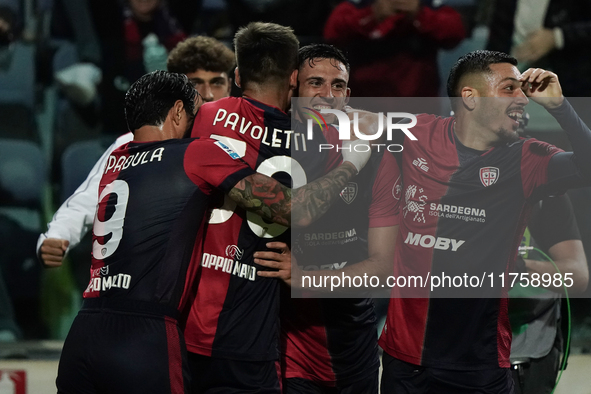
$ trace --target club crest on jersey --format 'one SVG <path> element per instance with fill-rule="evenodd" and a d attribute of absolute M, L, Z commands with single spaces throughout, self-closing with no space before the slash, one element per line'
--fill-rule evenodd
<path fill-rule="evenodd" d="M 482 183 L 485 187 L 490 186 L 497 182 L 497 181 L 499 177 L 499 169 L 495 167 L 485 167 L 480 169 L 480 179 Z"/>
<path fill-rule="evenodd" d="M 235 152 L 229 147 L 220 141 L 216 141 L 214 144 L 218 146 L 225 152 L 233 159 L 239 159 L 240 157 L 240 155 Z"/>
<path fill-rule="evenodd" d="M 357 184 L 353 182 L 349 182 L 347 186 L 341 191 L 340 196 L 343 200 L 345 203 L 350 204 L 353 202 L 357 195 L 358 188 Z"/>

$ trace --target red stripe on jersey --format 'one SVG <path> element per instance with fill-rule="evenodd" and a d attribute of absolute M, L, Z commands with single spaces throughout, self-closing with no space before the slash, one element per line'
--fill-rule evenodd
<path fill-rule="evenodd" d="M 378 343 L 381 348 L 391 356 L 412 364 L 420 365 L 422 361 L 421 355 L 423 350 L 429 305 L 429 298 L 391 298 L 389 305 L 387 319 Z M 394 330 L 388 327 L 396 327 Z"/>
<path fill-rule="evenodd" d="M 231 276 L 220 269 L 202 267 L 200 282 L 207 282 L 207 291 L 197 291 L 194 295 L 184 332 L 188 351 L 207 356 L 211 355 L 219 318 L 222 311 L 227 294 Z M 244 105 L 244 98 L 229 97 L 212 103 L 206 103 L 200 108 L 193 126 L 192 137 L 211 138 L 215 135 L 241 140 L 245 140 L 249 143 L 245 156 L 241 158 L 248 163 L 252 168 L 256 167 L 261 139 L 248 138 L 248 130 L 243 136 L 239 134 L 241 129 L 247 129 L 248 121 L 244 124 L 238 123 L 235 131 L 228 127 L 224 127 L 225 121 L 217 121 L 219 111 L 226 111 L 230 113 L 239 113 L 250 118 L 264 119 L 264 111 L 251 105 Z M 225 222 L 211 226 L 211 234 L 204 239 L 203 257 L 196 254 L 190 266 L 203 265 L 205 256 L 209 259 L 226 257 L 226 248 L 230 245 L 235 245 L 240 233 L 241 224 L 244 219 L 237 214 L 243 210 L 239 209 Z M 247 130 L 253 129 L 252 123 Z"/>
<path fill-rule="evenodd" d="M 320 382 L 324 384 L 336 382 L 336 376 L 331 366 L 332 362 L 328 347 L 326 328 L 318 300 L 314 299 L 299 299 L 293 302 L 295 320 L 283 315 L 281 327 L 284 345 L 285 367 L 285 378 L 301 378 Z"/>
<path fill-rule="evenodd" d="M 508 305 L 506 295 L 504 297 L 499 299 L 499 315 L 497 329 L 497 340 L 498 356 L 499 368 L 508 368 L 511 366 L 510 361 L 510 356 L 512 333 L 508 313 Z"/>
<path fill-rule="evenodd" d="M 437 237 L 439 217 L 427 215 L 427 209 L 419 209 L 423 202 L 438 204 L 448 191 L 449 181 L 458 167 L 459 161 L 455 145 L 448 135 L 453 120 L 440 118 L 430 115 L 422 115 L 421 144 L 405 141 L 405 148 L 402 153 L 402 167 L 400 172 L 404 175 L 404 184 L 400 196 L 400 224 L 395 255 L 394 276 L 406 278 L 418 275 L 425 279 L 434 270 L 433 263 L 434 248 L 421 247 L 419 240 L 426 236 Z M 386 324 L 380 337 L 379 344 L 388 354 L 409 363 L 422 365 L 422 358 L 428 321 L 430 291 L 428 287 L 402 288 L 394 285 L 388 311 Z M 417 166 L 415 160 L 425 158 L 430 162 L 437 162 L 438 166 L 430 166 L 427 172 Z M 430 185 L 430 190 L 424 190 L 425 183 Z M 432 178 L 440 180 L 439 182 L 429 182 Z"/>
<path fill-rule="evenodd" d="M 168 352 L 169 375 L 170 383 L 170 394 L 185 394 L 183 375 L 183 367 L 182 362 L 180 338 L 178 334 L 178 329 L 176 320 L 165 316 L 165 322 Z"/>
<path fill-rule="evenodd" d="M 190 310 L 184 331 L 187 348 L 190 352 L 207 356 L 211 356 L 212 349 L 220 314 L 223 309 L 229 286 L 231 275 L 222 271 L 221 267 L 216 268 L 214 259 L 227 258 L 226 249 L 228 245 L 233 245 L 239 236 L 243 218 L 236 212 L 227 222 L 217 225 L 224 225 L 225 232 L 216 232 L 216 243 L 206 243 L 203 247 L 195 251 L 190 270 L 195 270 L 197 266 L 201 271 L 198 282 L 207 284 L 207 291 L 193 291 L 192 300 L 189 304 Z"/>
<path fill-rule="evenodd" d="M 272 114 L 246 98 L 229 97 L 202 105 L 197 115 L 192 132 L 192 137 L 211 138 L 230 144 L 230 148 L 240 155 L 245 154 L 242 158 L 251 168 L 256 169 L 262 160 L 278 153 L 272 154 L 275 149 L 272 142 L 274 130 L 267 130 L 266 124 L 270 119 L 281 116 L 282 112 Z M 244 333 L 239 318 L 223 324 L 223 329 L 218 329 L 221 314 L 225 311 L 224 307 L 232 309 L 237 301 L 232 298 L 241 289 L 230 289 L 232 274 L 211 266 L 207 268 L 203 267 L 200 279 L 201 285 L 193 301 L 184 332 L 187 347 L 190 352 L 210 356 L 217 351 L 229 351 L 225 343 L 233 343 L 239 331 L 245 338 L 244 342 L 263 347 L 268 344 L 267 333 L 260 337 L 252 333 Z M 242 236 L 241 229 L 246 220 L 246 213 L 242 208 L 236 208 L 230 218 L 222 222 L 208 223 L 203 252 L 215 258 L 228 259 L 238 263 L 241 258 L 235 258 L 228 248 L 237 248 Z M 273 294 L 268 294 L 267 299 L 256 306 L 266 314 L 273 305 Z M 202 259 L 193 260 L 191 264 L 203 264 Z M 281 149 L 283 155 L 288 154 L 287 147 Z M 258 280 L 259 286 L 263 287 L 265 282 Z M 238 357 L 252 357 L 249 353 Z M 282 134 L 285 140 L 290 140 L 286 134 Z M 244 256 L 242 262 L 253 256 Z M 233 311 L 222 316 L 232 316 Z M 212 350 L 215 341 L 217 348 Z"/>
<path fill-rule="evenodd" d="M 122 157 L 129 155 L 128 142 L 113 151 L 107 160 L 106 166 L 99 184 L 98 195 L 99 197 L 107 185 L 118 179 L 123 163 L 118 166 L 119 160 L 123 160 Z M 95 259 L 91 253 L 90 281 L 89 285 L 93 283 L 94 278 L 99 278 L 101 275 L 97 272 L 105 266 L 104 260 L 100 259 Z M 105 221 L 107 203 L 109 199 L 109 195 L 108 195 L 98 202 L 96 217 L 101 221 Z M 100 296 L 100 291 L 95 289 L 91 291 L 86 291 L 82 294 L 84 298 L 95 298 Z M 97 237 L 94 233 L 94 228 L 93 231 L 93 245 L 96 239 L 101 244 L 105 244 L 104 236 Z"/>

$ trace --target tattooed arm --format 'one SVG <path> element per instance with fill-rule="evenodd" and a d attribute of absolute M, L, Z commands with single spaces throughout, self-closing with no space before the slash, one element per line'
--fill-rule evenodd
<path fill-rule="evenodd" d="M 252 211 L 266 219 L 287 226 L 304 227 L 309 225 L 323 215 L 345 187 L 350 179 L 357 174 L 357 167 L 350 162 L 347 161 L 324 176 L 308 184 L 297 189 L 289 189 L 274 179 L 258 173 L 249 176 L 239 181 L 229 193 L 230 197 L 240 206 L 247 210 Z"/>

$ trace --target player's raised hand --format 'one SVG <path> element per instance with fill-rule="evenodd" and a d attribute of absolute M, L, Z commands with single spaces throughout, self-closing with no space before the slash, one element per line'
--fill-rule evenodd
<path fill-rule="evenodd" d="M 47 268 L 61 267 L 65 253 L 69 245 L 69 241 L 62 239 L 58 239 L 48 238 L 43 241 L 40 250 L 40 255 L 44 266 Z"/>
<path fill-rule="evenodd" d="M 556 48 L 556 44 L 553 29 L 543 28 L 529 34 L 523 43 L 515 48 L 515 56 L 519 62 L 534 62 L 543 57 Z"/>
<path fill-rule="evenodd" d="M 394 8 L 399 12 L 407 13 L 412 16 L 414 16 L 419 12 L 420 8 L 420 0 L 392 0 Z"/>
<path fill-rule="evenodd" d="M 273 269 L 277 271 L 258 271 L 257 274 L 262 277 L 277 278 L 282 280 L 289 286 L 295 285 L 300 282 L 301 272 L 294 257 L 286 244 L 281 242 L 270 242 L 265 245 L 271 249 L 279 250 L 282 252 L 266 251 L 254 252 L 254 262 L 262 266 Z M 293 269 L 295 273 L 292 277 L 292 261 L 294 262 Z"/>
<path fill-rule="evenodd" d="M 535 68 L 530 68 L 521 75 L 522 89 L 527 96 L 536 102 L 548 109 L 557 108 L 563 103 L 564 99 L 558 77 L 555 73 L 543 69 Z"/>
<path fill-rule="evenodd" d="M 396 14 L 397 10 L 394 4 L 394 0 L 377 0 L 372 4 L 372 8 L 374 15 L 374 17 L 380 22 L 389 17 Z"/>

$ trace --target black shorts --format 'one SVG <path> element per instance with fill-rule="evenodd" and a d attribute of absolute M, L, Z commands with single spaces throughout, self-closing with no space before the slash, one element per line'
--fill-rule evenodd
<path fill-rule="evenodd" d="M 224 359 L 205 356 L 193 353 L 188 355 L 192 381 L 192 394 L 223 394 L 246 393 L 269 394 L 281 394 L 279 363 L 275 361 L 244 361 Z"/>
<path fill-rule="evenodd" d="M 141 393 L 184 394 L 189 393 L 189 370 L 184 339 L 175 319 L 168 316 L 126 312 L 104 309 L 82 309 L 76 317 L 66 338 L 60 359 L 56 382 L 58 393 L 69 394 L 126 394 Z"/>
<path fill-rule="evenodd" d="M 384 352 L 382 359 L 383 370 L 381 384 L 381 394 L 476 394 L 514 394 L 514 386 L 510 368 L 500 368 L 470 371 L 456 370 L 450 370 L 418 366 L 395 358 Z"/>
<path fill-rule="evenodd" d="M 378 394 L 378 370 L 376 374 L 346 385 L 333 387 L 326 386 L 303 378 L 293 378 L 285 379 L 283 383 L 284 389 L 284 394 Z"/>
<path fill-rule="evenodd" d="M 515 384 L 515 394 L 549 394 L 553 392 L 556 384 L 556 379 L 559 372 L 561 359 L 562 343 L 560 332 L 559 332 L 552 348 L 546 356 L 539 358 L 533 358 L 524 363 L 512 365 L 512 374 Z"/>

